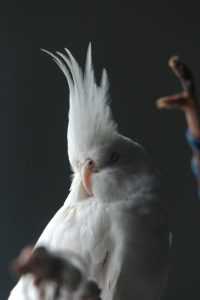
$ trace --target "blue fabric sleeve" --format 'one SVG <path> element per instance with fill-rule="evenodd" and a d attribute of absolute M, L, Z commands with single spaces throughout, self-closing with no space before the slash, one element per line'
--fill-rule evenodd
<path fill-rule="evenodd" d="M 197 163 L 197 161 L 195 157 L 194 156 L 191 160 L 191 167 L 193 172 L 195 176 L 200 177 L 200 169 Z"/>
<path fill-rule="evenodd" d="M 192 149 L 200 154 L 200 138 L 197 138 L 193 136 L 189 130 L 188 128 L 186 131 L 186 137 L 189 144 Z"/>

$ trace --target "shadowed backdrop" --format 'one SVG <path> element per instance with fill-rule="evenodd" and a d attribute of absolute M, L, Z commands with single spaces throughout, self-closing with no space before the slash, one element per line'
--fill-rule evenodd
<path fill-rule="evenodd" d="M 111 85 L 110 89 L 112 111 L 122 133 L 143 144 L 162 175 L 163 184 L 166 191 L 166 206 L 169 213 L 173 234 L 172 263 L 168 287 L 164 299 L 177 300 L 196 300 L 200 298 L 199 281 L 200 253 L 200 205 L 193 176 L 190 171 L 190 152 L 185 141 L 184 133 L 185 127 L 184 119 L 180 112 L 157 111 L 153 103 L 158 97 L 178 91 L 180 87 L 178 81 L 167 66 L 167 59 L 174 54 L 179 54 L 192 68 L 200 94 L 200 21 L 197 1 L 148 1 L 140 4 L 130 0 L 45 1 L 0 1 L 0 178 L 0 300 L 6 299 L 15 281 L 8 271 L 9 263 L 25 245 L 35 242 L 45 226 L 67 197 L 70 184 L 70 170 L 67 154 L 66 138 L 68 106 L 68 88 L 66 80 L 60 70 L 47 55 L 41 52 L 40 48 L 62 51 L 64 47 L 69 48 L 83 68 L 88 42 L 92 42 L 94 65 L 98 81 L 103 67 L 107 69 Z"/>

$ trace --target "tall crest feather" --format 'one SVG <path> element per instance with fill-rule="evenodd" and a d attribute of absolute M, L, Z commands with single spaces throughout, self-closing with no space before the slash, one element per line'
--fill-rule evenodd
<path fill-rule="evenodd" d="M 99 86 L 96 83 L 92 61 L 91 44 L 88 45 L 87 55 L 85 69 L 84 73 L 71 53 L 68 49 L 65 49 L 66 55 L 57 51 L 55 55 L 48 51 L 41 49 L 50 55 L 63 72 L 68 82 L 69 87 L 70 99 L 68 134 L 68 151 L 70 162 L 75 170 L 76 162 L 81 160 L 82 157 L 87 154 L 91 147 L 97 144 L 99 145 L 104 143 L 108 139 L 117 131 L 117 124 L 113 121 L 109 103 L 108 91 L 109 85 L 106 69 L 103 69 L 102 74 L 101 82 Z"/>

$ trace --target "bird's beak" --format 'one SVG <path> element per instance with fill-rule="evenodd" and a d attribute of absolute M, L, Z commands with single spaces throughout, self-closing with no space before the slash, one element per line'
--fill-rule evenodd
<path fill-rule="evenodd" d="M 92 196 L 93 192 L 92 194 L 91 178 L 91 175 L 95 172 L 97 171 L 95 167 L 95 163 L 91 160 L 87 160 L 82 167 L 81 172 L 82 182 L 84 187 L 86 191 L 89 196 Z"/>

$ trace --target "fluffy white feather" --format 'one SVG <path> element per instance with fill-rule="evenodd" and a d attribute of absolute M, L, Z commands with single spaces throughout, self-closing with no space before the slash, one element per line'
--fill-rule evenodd
<path fill-rule="evenodd" d="M 103 68 L 100 86 L 98 86 L 96 82 L 92 63 L 91 50 L 91 44 L 89 44 L 86 62 L 85 73 L 83 73 L 76 61 L 68 49 L 65 50 L 68 56 L 57 51 L 57 56 L 45 50 L 49 54 L 50 54 L 61 69 L 67 79 L 69 87 L 70 95 L 69 123 L 68 126 L 68 153 L 70 162 L 73 168 L 77 170 L 77 162 L 82 160 L 86 153 L 90 150 L 93 145 L 100 145 L 105 143 L 105 139 L 110 139 L 117 127 L 112 118 L 111 111 L 108 102 L 109 102 L 108 91 L 109 84 L 106 71 Z"/>

